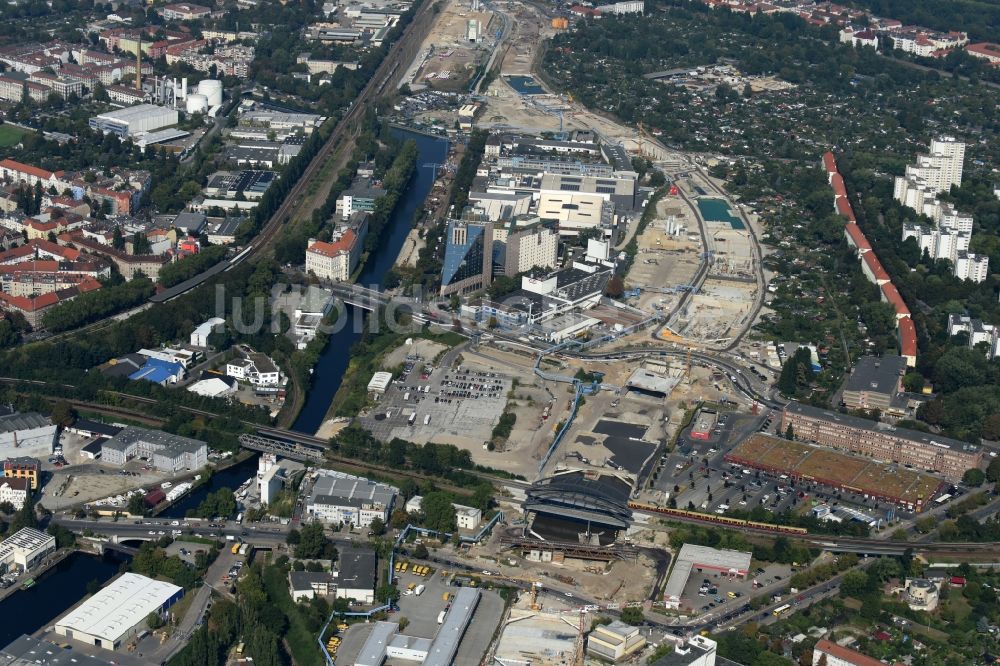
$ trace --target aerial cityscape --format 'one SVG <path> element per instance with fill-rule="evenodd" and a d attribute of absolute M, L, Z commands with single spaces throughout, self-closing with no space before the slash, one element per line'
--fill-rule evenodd
<path fill-rule="evenodd" d="M 612 0 L 610 4 L 516 0 L 217 0 L 214 4 L 13 0 L 0 9 L 0 559 L 0 666 L 590 666 L 981 666 L 1000 663 L 1000 9 L 993 0 Z"/>

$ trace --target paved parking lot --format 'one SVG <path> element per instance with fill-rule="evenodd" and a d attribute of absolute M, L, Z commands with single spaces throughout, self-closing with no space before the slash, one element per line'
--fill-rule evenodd
<path fill-rule="evenodd" d="M 362 418 L 362 424 L 379 439 L 385 441 L 398 437 L 421 444 L 431 441 L 444 441 L 449 436 L 466 439 L 479 445 L 488 440 L 507 403 L 507 395 L 511 388 L 511 379 L 497 373 L 466 369 L 430 368 L 418 361 L 392 383 L 371 415 Z"/>
<path fill-rule="evenodd" d="M 704 619 L 718 619 L 738 611 L 747 604 L 757 589 L 780 585 L 787 581 L 791 574 L 791 567 L 783 564 L 755 564 L 746 579 L 731 578 L 722 573 L 693 569 L 682 596 L 682 605 L 691 607 L 697 615 L 704 615 Z M 702 593 L 701 588 L 707 584 L 710 588 Z"/>
<path fill-rule="evenodd" d="M 723 461 L 724 455 L 748 435 L 755 432 L 767 423 L 765 415 L 753 416 L 722 412 L 718 426 L 711 432 L 709 440 L 692 440 L 687 429 L 680 436 L 677 448 L 663 459 L 663 469 L 653 487 L 675 498 L 677 508 L 719 513 L 736 510 L 748 511 L 759 505 L 776 514 L 801 508 L 802 503 L 826 502 L 832 505 L 845 505 L 883 519 L 891 509 L 898 519 L 909 519 L 913 515 L 890 504 L 852 493 L 839 491 L 817 483 L 797 483 L 789 478 L 754 470 L 743 473 L 744 467 Z"/>

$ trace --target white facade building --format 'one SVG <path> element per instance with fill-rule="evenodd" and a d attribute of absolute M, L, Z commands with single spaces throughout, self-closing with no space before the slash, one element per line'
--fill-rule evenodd
<path fill-rule="evenodd" d="M 31 568 L 49 554 L 56 550 L 56 541 L 54 537 L 38 530 L 33 528 L 25 527 L 4 539 L 0 544 L 0 570 L 17 568 L 23 572 Z"/>
<path fill-rule="evenodd" d="M 985 281 L 989 273 L 989 257 L 985 255 L 979 255 L 963 251 L 958 253 L 954 267 L 954 275 L 960 279 L 966 280 L 970 280 L 977 283 Z"/>
<path fill-rule="evenodd" d="M 271 359 L 263 353 L 250 352 L 242 359 L 238 359 L 226 364 L 226 375 L 235 379 L 248 382 L 256 386 L 279 386 L 281 382 L 280 371 Z"/>
<path fill-rule="evenodd" d="M 214 317 L 209 319 L 194 329 L 190 336 L 190 345 L 192 346 L 205 348 L 209 346 L 208 339 L 212 332 L 218 327 L 225 324 L 225 320 L 218 317 Z"/>
<path fill-rule="evenodd" d="M 172 472 L 188 469 L 195 470 L 204 467 L 207 463 L 207 446 L 205 442 L 160 431 L 128 426 L 113 437 L 103 443 L 101 450 L 102 461 L 109 465 L 123 465 L 135 457 L 148 459 L 158 470 Z"/>
<path fill-rule="evenodd" d="M 55 623 L 56 634 L 109 650 L 115 650 L 146 628 L 147 617 L 152 613 L 160 614 L 181 598 L 184 592 L 182 587 L 133 573 L 125 573 Z"/>
<path fill-rule="evenodd" d="M 477 508 L 456 504 L 452 504 L 456 511 L 456 522 L 459 529 L 470 530 L 474 530 L 478 528 L 482 521 L 482 511 Z"/>
<path fill-rule="evenodd" d="M 350 524 L 361 527 L 368 527 L 376 517 L 386 523 L 394 501 L 399 492 L 397 488 L 367 479 L 331 470 L 317 470 L 314 486 L 306 506 L 307 514 L 325 523 L 339 523 Z"/>
<path fill-rule="evenodd" d="M 18 509 L 23 507 L 30 491 L 30 480 L 25 478 L 8 478 L 0 476 L 0 503 L 9 502 Z"/>

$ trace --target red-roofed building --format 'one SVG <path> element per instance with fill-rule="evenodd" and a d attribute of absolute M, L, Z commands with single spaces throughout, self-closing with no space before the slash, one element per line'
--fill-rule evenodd
<path fill-rule="evenodd" d="M 75 249 L 62 246 L 47 240 L 36 239 L 29 241 L 25 244 L 0 253 L 0 264 L 14 264 L 34 258 L 63 260 L 68 261 L 76 261 L 80 256 L 80 252 Z"/>
<path fill-rule="evenodd" d="M 870 252 L 862 255 L 862 270 L 868 279 L 879 286 L 890 281 L 890 277 L 881 264 L 874 252 Z"/>
<path fill-rule="evenodd" d="M 24 316 L 30 326 L 35 329 L 41 326 L 43 314 L 47 309 L 60 303 L 69 300 L 81 294 L 102 288 L 100 282 L 92 278 L 85 278 L 73 287 L 32 297 L 14 296 L 0 292 L 0 309 L 19 312 Z"/>
<path fill-rule="evenodd" d="M 835 197 L 835 206 L 837 213 L 847 218 L 853 224 L 856 220 L 852 208 L 846 196 Z"/>
<path fill-rule="evenodd" d="M 880 286 L 883 300 L 893 306 L 897 319 L 911 316 L 910 311 L 895 285 L 889 282 Z"/>
<path fill-rule="evenodd" d="M 830 183 L 834 190 L 836 197 L 847 197 L 846 187 L 843 179 L 839 172 L 835 172 L 830 175 Z"/>
<path fill-rule="evenodd" d="M 968 54 L 975 57 L 985 59 L 995 66 L 1000 66 L 1000 44 L 983 42 L 982 43 L 970 44 L 965 49 Z"/>
<path fill-rule="evenodd" d="M 39 181 L 44 189 L 53 186 L 60 191 L 70 186 L 62 179 L 64 171 L 51 172 L 31 165 L 24 164 L 8 158 L 0 161 L 0 178 L 14 182 L 23 182 L 33 186 Z"/>
<path fill-rule="evenodd" d="M 917 336 L 915 326 L 911 318 L 908 317 L 898 320 L 898 325 L 900 348 L 900 355 L 906 359 L 907 367 L 915 367 L 916 363 L 918 350 L 917 343 Z"/>
<path fill-rule="evenodd" d="M 579 16 L 594 18 L 600 18 L 602 14 L 601 10 L 586 6 L 575 5 L 570 7 L 569 11 Z"/>
<path fill-rule="evenodd" d="M 823 656 L 827 657 L 825 663 L 829 666 L 887 666 L 877 659 L 851 649 L 841 646 L 823 638 L 816 645 L 813 652 L 813 664 L 819 664 Z M 902 666 L 898 663 L 893 666 Z"/>
<path fill-rule="evenodd" d="M 323 279 L 338 281 L 347 281 L 355 269 L 360 253 L 360 243 L 357 235 L 353 229 L 348 229 L 335 242 L 326 242 L 311 240 L 306 252 L 306 270 Z"/>
<path fill-rule="evenodd" d="M 845 225 L 845 234 L 847 238 L 848 244 L 855 248 L 856 252 L 860 255 L 864 253 L 872 251 L 872 248 L 866 237 L 856 223 L 849 223 Z"/>
<path fill-rule="evenodd" d="M 832 177 L 832 174 L 837 173 L 837 168 L 834 156 L 832 152 L 828 151 L 822 156 L 822 162 L 823 166 L 829 175 Z"/>
<path fill-rule="evenodd" d="M 966 578 L 959 576 L 952 576 L 949 580 L 949 584 L 954 587 L 964 587 L 966 583 Z"/>

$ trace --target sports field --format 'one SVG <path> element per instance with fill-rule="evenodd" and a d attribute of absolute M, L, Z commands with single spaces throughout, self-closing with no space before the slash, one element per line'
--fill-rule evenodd
<path fill-rule="evenodd" d="M 28 133 L 28 131 L 18 127 L 7 124 L 0 124 L 0 148 L 8 148 L 16 145 L 20 142 L 23 135 Z"/>
<path fill-rule="evenodd" d="M 761 434 L 755 434 L 735 447 L 726 457 L 727 461 L 772 472 L 786 474 L 798 479 L 817 481 L 832 486 L 879 497 L 915 506 L 919 501 L 926 504 L 938 491 L 943 482 L 933 477 L 907 469 L 899 465 L 883 463 L 801 443 Z"/>

